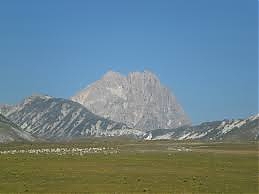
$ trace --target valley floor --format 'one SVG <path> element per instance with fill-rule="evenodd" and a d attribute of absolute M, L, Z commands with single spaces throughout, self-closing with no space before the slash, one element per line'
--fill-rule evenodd
<path fill-rule="evenodd" d="M 100 193 L 174 193 L 258 193 L 258 176 L 259 172 L 258 167 L 258 143 L 211 143 L 159 141 L 142 141 L 138 142 L 131 140 L 95 140 L 91 139 L 84 143 L 34 144 L 11 144 L 1 145 L 0 164 L 0 193 L 77 193 L 81 192 Z M 55 151 L 48 153 L 8 153 L 3 151 L 21 150 L 52 149 Z M 100 148 L 98 152 L 81 153 L 73 152 L 69 148 L 74 148 L 78 150 L 94 150 L 91 148 Z M 71 151 L 61 153 L 57 152 L 53 149 L 60 148 Z M 106 150 L 113 150 L 112 152 Z"/>

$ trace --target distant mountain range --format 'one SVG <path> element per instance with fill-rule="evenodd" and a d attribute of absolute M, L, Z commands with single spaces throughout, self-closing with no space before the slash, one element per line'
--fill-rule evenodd
<path fill-rule="evenodd" d="M 259 120 L 259 116 L 255 115 L 250 117 L 246 119 L 238 119 L 218 121 L 208 122 L 203 123 L 199 125 L 188 127 L 182 127 L 174 129 L 159 129 L 150 131 L 149 138 L 155 140 L 162 139 L 185 140 L 193 140 L 216 141 L 253 141 L 259 139 L 259 126 L 258 128 Z"/>
<path fill-rule="evenodd" d="M 130 74 L 126 77 L 114 72 L 109 72 L 100 80 L 94 83 L 79 93 L 70 100 L 66 99 L 51 97 L 47 95 L 35 95 L 27 98 L 17 105 L 0 105 L 0 142 L 21 141 L 31 141 L 46 140 L 50 141 L 69 140 L 77 138 L 90 137 L 115 136 L 126 136 L 140 139 L 153 140 L 165 139 L 180 140 L 224 141 L 251 141 L 259 139 L 259 130 L 258 125 L 259 119 L 258 115 L 253 116 L 246 119 L 238 119 L 208 122 L 193 126 L 190 125 L 190 121 L 179 104 L 177 103 L 175 98 L 168 89 L 161 85 L 157 77 L 151 73 L 146 71 L 143 73 L 136 72 Z"/>

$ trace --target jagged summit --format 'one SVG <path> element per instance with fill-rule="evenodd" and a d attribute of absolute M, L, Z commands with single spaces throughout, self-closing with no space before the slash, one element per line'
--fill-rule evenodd
<path fill-rule="evenodd" d="M 54 97 L 51 96 L 46 94 L 38 93 L 35 93 L 31 94 L 31 95 L 24 98 L 23 101 L 25 101 L 39 98 L 44 99 L 49 99 Z"/>
<path fill-rule="evenodd" d="M 152 78 L 158 80 L 159 80 L 157 76 L 151 71 L 149 70 L 145 70 L 142 72 L 135 71 L 133 72 L 129 72 L 126 76 L 122 74 L 119 72 L 111 70 L 108 71 L 104 74 L 102 78 L 120 77 L 128 78 L 131 77 L 139 76 Z"/>
<path fill-rule="evenodd" d="M 128 77 L 133 76 L 140 76 L 152 78 L 159 80 L 157 76 L 152 71 L 148 70 L 144 70 L 143 72 L 137 72 L 139 71 L 131 72 L 128 74 Z"/>
<path fill-rule="evenodd" d="M 146 77 L 154 79 L 159 80 L 157 76 L 151 71 L 149 70 L 145 70 L 142 72 L 135 71 L 133 72 L 129 72 L 128 75 L 121 74 L 121 73 L 116 71 L 111 70 L 107 71 L 103 76 L 102 79 L 110 78 L 114 78 L 118 77 L 121 78 L 128 79 L 132 77 Z"/>
<path fill-rule="evenodd" d="M 46 99 L 50 99 L 55 97 L 46 94 L 34 93 L 36 94 L 32 94 L 31 96 L 24 98 L 27 99 L 33 99 L 37 98 Z"/>
<path fill-rule="evenodd" d="M 179 104 L 178 104 L 174 95 L 170 91 L 170 90 L 161 84 L 157 76 L 151 72 L 146 70 L 143 72 L 132 72 L 125 76 L 117 72 L 109 71 L 100 79 L 81 91 L 71 98 L 72 100 L 80 103 L 96 114 L 119 122 L 126 123 L 128 126 L 148 130 L 148 129 L 167 128 L 173 128 L 185 125 L 189 125 L 190 121 Z"/>
<path fill-rule="evenodd" d="M 103 78 L 110 77 L 112 77 L 117 76 L 122 77 L 123 75 L 118 72 L 117 72 L 111 70 L 107 71 L 104 75 Z"/>

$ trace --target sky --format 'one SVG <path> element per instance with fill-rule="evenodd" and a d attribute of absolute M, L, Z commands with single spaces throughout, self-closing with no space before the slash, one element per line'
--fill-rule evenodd
<path fill-rule="evenodd" d="M 206 121 L 246 117 L 258 113 L 258 1 L 252 0 L 156 0 L 40 0 L 0 0 L 0 104 L 14 104 L 26 97 L 36 93 L 42 93 L 57 97 L 68 98 L 72 96 L 87 85 L 101 78 L 106 71 L 111 70 L 126 74 L 133 71 L 149 70 L 156 74 L 164 85 L 169 87 L 194 124 Z"/>

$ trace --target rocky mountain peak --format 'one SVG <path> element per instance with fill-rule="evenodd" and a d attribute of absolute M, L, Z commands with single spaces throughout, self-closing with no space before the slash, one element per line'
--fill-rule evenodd
<path fill-rule="evenodd" d="M 103 77 L 103 78 L 95 82 L 85 89 L 81 91 L 71 98 L 73 100 L 83 105 L 91 111 L 100 116 L 111 119 L 115 121 L 125 123 L 131 127 L 147 130 L 147 129 L 166 128 L 173 128 L 185 125 L 189 125 L 190 121 L 179 104 L 177 103 L 176 99 L 169 89 L 162 85 L 156 75 L 149 71 L 128 73 L 128 76 L 124 76 L 117 72 L 109 71 Z"/>

